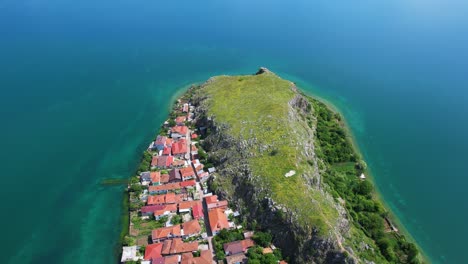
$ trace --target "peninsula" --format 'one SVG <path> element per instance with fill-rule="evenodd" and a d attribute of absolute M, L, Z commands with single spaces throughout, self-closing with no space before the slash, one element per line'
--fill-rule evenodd
<path fill-rule="evenodd" d="M 282 79 L 264 67 L 255 74 L 243 76 L 215 76 L 200 85 L 194 85 L 176 101 L 167 120 L 144 153 L 136 175 L 131 177 L 128 186 L 128 210 L 125 215 L 127 229 L 122 234 L 123 247 L 121 261 L 128 263 L 374 263 L 421 263 L 421 257 L 416 246 L 405 238 L 392 223 L 388 212 L 379 200 L 370 181 L 366 177 L 366 164 L 354 147 L 341 116 L 319 100 L 303 93 L 292 82 Z"/>

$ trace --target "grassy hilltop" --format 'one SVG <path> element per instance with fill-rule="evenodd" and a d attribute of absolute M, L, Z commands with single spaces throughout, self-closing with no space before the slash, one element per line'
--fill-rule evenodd
<path fill-rule="evenodd" d="M 387 212 L 375 197 L 372 186 L 368 181 L 362 181 L 358 177 L 365 169 L 365 164 L 353 148 L 340 117 L 321 102 L 298 91 L 294 84 L 264 69 L 256 75 L 242 76 L 215 76 L 200 87 L 193 90 L 195 100 L 204 110 L 200 114 L 208 125 L 204 147 L 208 150 L 213 163 L 222 164 L 219 174 L 211 184 L 221 194 L 229 196 L 251 211 L 250 219 L 246 219 L 246 224 L 271 231 L 274 235 L 275 243 L 289 246 L 290 250 L 286 251 L 292 263 L 343 261 L 351 263 L 366 260 L 378 263 L 392 262 L 417 263 L 417 248 L 396 232 L 392 232 L 385 219 Z M 284 176 L 291 171 L 296 171 L 292 177 Z M 289 229 L 287 236 L 291 241 L 283 241 Z"/>

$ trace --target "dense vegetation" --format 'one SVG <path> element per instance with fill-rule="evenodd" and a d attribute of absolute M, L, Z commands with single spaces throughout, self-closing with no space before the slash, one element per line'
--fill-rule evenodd
<path fill-rule="evenodd" d="M 323 103 L 309 97 L 309 100 L 313 106 L 316 118 L 316 154 L 324 161 L 325 165 L 323 176 L 324 182 L 329 186 L 331 194 L 336 198 L 343 198 L 346 202 L 346 207 L 352 219 L 363 231 L 367 236 L 373 239 L 380 250 L 381 254 L 390 262 L 403 263 L 419 263 L 418 257 L 418 250 L 414 244 L 406 241 L 404 237 L 395 232 L 392 232 L 389 225 L 386 221 L 387 213 L 382 205 L 375 197 L 372 184 L 367 180 L 360 180 L 358 176 L 365 171 L 365 164 L 354 151 L 351 141 L 348 137 L 340 118 L 339 114 L 333 112 Z"/>

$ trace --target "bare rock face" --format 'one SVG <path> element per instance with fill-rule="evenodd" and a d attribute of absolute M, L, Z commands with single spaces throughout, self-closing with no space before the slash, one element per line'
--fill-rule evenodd
<path fill-rule="evenodd" d="M 256 74 L 254 75 L 258 75 L 266 73 L 272 73 L 270 70 L 265 67 L 260 67 Z"/>

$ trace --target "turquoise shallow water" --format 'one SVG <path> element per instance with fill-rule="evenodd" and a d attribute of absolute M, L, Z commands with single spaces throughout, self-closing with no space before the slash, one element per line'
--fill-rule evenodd
<path fill-rule="evenodd" d="M 465 16 L 466 4 L 453 1 L 362 1 L 345 3 L 337 1 L 246 1 L 226 2 L 210 0 L 202 2 L 181 1 L 171 2 L 137 0 L 99 1 L 21 1 L 0 0 L 0 143 L 0 158 L 2 186 L 0 208 L 4 213 L 0 223 L 4 227 L 0 263 L 113 263 L 116 243 L 119 235 L 122 187 L 103 187 L 98 183 L 105 178 L 126 178 L 133 172 L 141 152 L 167 114 L 171 96 L 183 87 L 219 74 L 251 74 L 260 66 L 266 66 L 286 78 L 298 82 L 299 86 L 332 102 L 344 113 L 369 164 L 382 195 L 409 231 L 435 263 L 464 263 L 463 247 L 468 241 L 468 200 L 465 196 L 468 140 L 467 90 L 468 86 L 468 22 Z"/>

